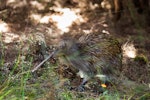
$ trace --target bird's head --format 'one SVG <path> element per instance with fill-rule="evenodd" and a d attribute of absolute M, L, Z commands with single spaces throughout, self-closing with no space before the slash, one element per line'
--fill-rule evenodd
<path fill-rule="evenodd" d="M 57 50 L 58 48 L 57 54 L 58 56 L 69 55 L 70 55 L 78 51 L 78 47 L 75 41 L 70 39 L 65 39 L 61 41 L 60 41 L 58 45 L 58 46 Z"/>

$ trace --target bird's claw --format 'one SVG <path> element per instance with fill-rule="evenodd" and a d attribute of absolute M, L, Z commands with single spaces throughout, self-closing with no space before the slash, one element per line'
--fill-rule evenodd
<path fill-rule="evenodd" d="M 82 85 L 80 85 L 74 90 L 81 92 L 83 92 L 85 89 L 86 88 Z"/>

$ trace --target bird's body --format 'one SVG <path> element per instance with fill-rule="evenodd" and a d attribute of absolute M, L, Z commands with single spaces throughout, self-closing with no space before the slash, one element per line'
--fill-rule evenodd
<path fill-rule="evenodd" d="M 64 60 L 65 58 L 65 61 L 79 71 L 78 73 L 83 80 L 82 84 L 83 84 L 93 77 L 99 77 L 99 75 L 101 79 L 106 79 L 106 77 L 110 78 L 112 75 L 115 76 L 119 75 L 119 71 L 121 70 L 121 47 L 118 41 L 110 37 L 109 35 L 105 34 L 98 34 L 94 33 L 96 34 L 91 34 L 85 35 L 79 38 L 79 40 L 75 41 L 70 39 L 70 40 L 67 39 L 60 42 L 59 47 L 59 53 L 58 51 L 59 58 Z"/>

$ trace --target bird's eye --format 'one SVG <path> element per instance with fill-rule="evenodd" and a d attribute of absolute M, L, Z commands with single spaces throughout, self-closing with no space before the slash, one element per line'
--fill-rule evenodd
<path fill-rule="evenodd" d="M 66 44 L 63 40 L 61 43 L 60 41 L 59 48 L 62 49 L 66 47 Z"/>

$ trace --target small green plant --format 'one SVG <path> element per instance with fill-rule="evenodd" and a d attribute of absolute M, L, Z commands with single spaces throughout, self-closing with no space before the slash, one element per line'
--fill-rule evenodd
<path fill-rule="evenodd" d="M 141 54 L 143 55 L 137 55 L 134 59 L 134 61 L 136 61 L 142 64 L 147 64 L 148 63 L 148 59 L 145 55 Z"/>
<path fill-rule="evenodd" d="M 62 96 L 62 100 L 72 100 L 73 99 L 72 94 L 68 91 L 69 92 L 65 92 L 61 94 Z"/>
<path fill-rule="evenodd" d="M 0 66 L 3 66 L 4 62 L 4 58 L 3 60 L 4 56 L 4 45 L 2 39 L 2 33 L 0 33 Z"/>

